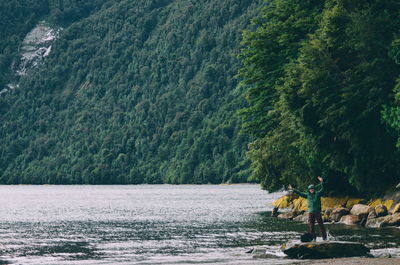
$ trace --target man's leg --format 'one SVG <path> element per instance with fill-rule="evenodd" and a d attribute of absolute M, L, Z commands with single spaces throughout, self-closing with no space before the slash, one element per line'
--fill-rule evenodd
<path fill-rule="evenodd" d="M 309 213 L 308 220 L 309 229 L 309 233 L 312 235 L 314 240 L 316 239 L 315 231 L 314 226 L 315 221 L 315 217 L 314 213 Z"/>
<path fill-rule="evenodd" d="M 316 218 L 317 221 L 320 228 L 321 233 L 323 240 L 326 240 L 327 238 L 326 230 L 325 229 L 322 218 L 322 214 L 320 212 L 315 214 Z"/>

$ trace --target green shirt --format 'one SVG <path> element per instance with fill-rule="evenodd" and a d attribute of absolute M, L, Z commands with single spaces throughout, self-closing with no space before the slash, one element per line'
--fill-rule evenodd
<path fill-rule="evenodd" d="M 293 191 L 297 194 L 302 197 L 307 198 L 308 210 L 311 213 L 316 213 L 321 212 L 321 202 L 320 198 L 323 191 L 324 189 L 322 181 L 319 185 L 321 186 L 321 189 L 313 194 L 312 195 L 309 191 L 306 193 L 301 192 L 298 190 L 294 189 Z"/>

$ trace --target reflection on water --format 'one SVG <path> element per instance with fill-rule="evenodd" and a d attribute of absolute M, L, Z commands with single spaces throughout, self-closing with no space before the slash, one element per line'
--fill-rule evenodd
<path fill-rule="evenodd" d="M 269 194 L 260 190 L 259 185 L 213 185 L 197 186 L 141 185 L 139 186 L 0 186 L 0 264 L 14 263 L 23 264 L 208 264 L 290 264 L 279 248 L 282 243 L 294 240 L 306 229 L 306 225 L 269 217 L 270 205 L 273 200 L 282 194 Z M 398 252 L 400 229 L 369 230 L 332 225 L 328 227 L 336 239 L 362 242 L 373 248 L 380 248 L 373 253 L 378 255 L 389 250 L 399 256 Z M 252 254 L 246 254 L 245 251 L 260 246 L 273 258 L 267 259 L 254 259 Z"/>

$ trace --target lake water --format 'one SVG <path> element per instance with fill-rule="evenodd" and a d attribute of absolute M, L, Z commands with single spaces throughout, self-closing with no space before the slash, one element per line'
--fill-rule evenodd
<path fill-rule="evenodd" d="M 282 194 L 278 193 L 272 194 L 262 191 L 258 185 L 204 185 L 200 186 L 188 185 L 175 186 L 169 185 L 139 185 L 137 186 L 0 186 L 0 264 L 191 264 L 289 264 L 293 262 L 287 259 L 279 248 L 283 242 L 296 240 L 307 227 L 303 224 L 269 217 L 271 209 L 271 202 Z M 363 242 L 373 249 L 372 253 L 377 256 L 388 254 L 400 257 L 400 229 L 367 229 L 334 225 L 327 225 L 334 239 Z M 246 250 L 264 247 L 271 256 L 269 259 L 254 259 L 252 254 L 245 254 Z"/>

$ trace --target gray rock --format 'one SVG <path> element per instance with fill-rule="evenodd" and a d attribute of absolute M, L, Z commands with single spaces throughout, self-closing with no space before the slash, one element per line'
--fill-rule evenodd
<path fill-rule="evenodd" d="M 307 243 L 291 244 L 283 245 L 282 248 L 283 252 L 291 258 L 304 259 L 317 259 L 332 258 L 353 257 L 370 256 L 370 250 L 365 246 L 359 243 L 347 242 L 319 242 Z"/>
<path fill-rule="evenodd" d="M 42 21 L 26 35 L 22 43 L 21 52 L 21 56 L 18 62 L 14 65 L 17 75 L 26 75 L 29 70 L 34 68 L 38 66 L 43 60 L 46 57 L 50 54 L 53 42 L 57 37 L 61 29 L 54 29 L 47 24 L 46 22 Z"/>
<path fill-rule="evenodd" d="M 265 253 L 263 254 L 259 254 L 253 255 L 253 258 L 258 259 L 268 259 L 277 258 L 277 256 L 270 254 Z"/>
<path fill-rule="evenodd" d="M 293 218 L 294 222 L 295 221 L 307 223 L 308 221 L 308 215 L 299 215 Z"/>
<path fill-rule="evenodd" d="M 376 213 L 377 217 L 380 217 L 388 215 L 388 210 L 386 206 L 382 204 L 375 206 L 374 211 Z"/>
<path fill-rule="evenodd" d="M 388 226 L 400 226 L 400 213 L 397 214 L 389 215 L 382 217 L 380 217 L 373 219 L 368 220 L 366 224 L 366 227 L 371 228 L 378 228 Z"/>
<path fill-rule="evenodd" d="M 359 223 L 360 226 L 365 227 L 366 223 L 368 219 L 366 215 L 365 217 L 362 218 Z"/>
<path fill-rule="evenodd" d="M 390 216 L 385 216 L 383 217 L 379 217 L 371 219 L 368 219 L 366 223 L 365 227 L 370 228 L 379 228 L 385 226 L 388 221 L 388 218 L 389 220 Z"/>
<path fill-rule="evenodd" d="M 392 214 L 393 212 L 393 214 L 396 213 L 400 213 L 400 203 L 397 203 L 393 208 Z"/>
<path fill-rule="evenodd" d="M 279 214 L 278 210 L 279 212 L 279 207 L 274 207 L 271 213 L 272 218 L 273 217 L 277 217 Z"/>
<path fill-rule="evenodd" d="M 375 255 L 374 254 L 374 258 L 392 258 L 392 255 L 389 253 L 379 253 Z"/>
<path fill-rule="evenodd" d="M 323 221 L 326 222 L 332 221 L 330 217 L 332 212 L 333 212 L 334 208 L 329 208 L 325 210 L 323 214 Z"/>
<path fill-rule="evenodd" d="M 294 212 L 286 212 L 281 214 L 280 214 L 276 217 L 283 219 L 294 219 L 292 218 L 296 217 L 296 213 Z"/>
<path fill-rule="evenodd" d="M 372 219 L 377 218 L 377 216 L 375 212 L 376 211 L 371 211 L 368 215 L 367 219 L 370 220 L 368 219 Z"/>
<path fill-rule="evenodd" d="M 252 249 L 246 250 L 245 253 L 250 254 L 248 253 L 253 253 L 254 249 L 253 247 Z"/>
<path fill-rule="evenodd" d="M 341 217 L 340 222 L 341 223 L 348 225 L 354 225 L 360 222 L 362 220 L 358 217 L 360 216 L 354 215 L 346 215 Z"/>
<path fill-rule="evenodd" d="M 356 215 L 361 219 L 368 216 L 369 212 L 373 209 L 370 206 L 362 204 L 355 204 L 350 211 L 351 215 Z"/>
<path fill-rule="evenodd" d="M 252 252 L 247 252 L 245 253 L 260 254 L 265 254 L 266 252 L 266 248 L 254 248 L 250 251 Z"/>
<path fill-rule="evenodd" d="M 346 208 L 342 207 L 338 207 L 340 208 L 335 208 L 330 215 L 329 219 L 336 222 L 340 221 L 343 215 L 344 216 L 350 214 L 350 210 Z"/>
<path fill-rule="evenodd" d="M 389 215 L 387 216 L 388 220 L 387 218 L 387 224 L 386 222 L 385 226 L 400 226 L 400 213 L 395 213 L 397 214 Z"/>

